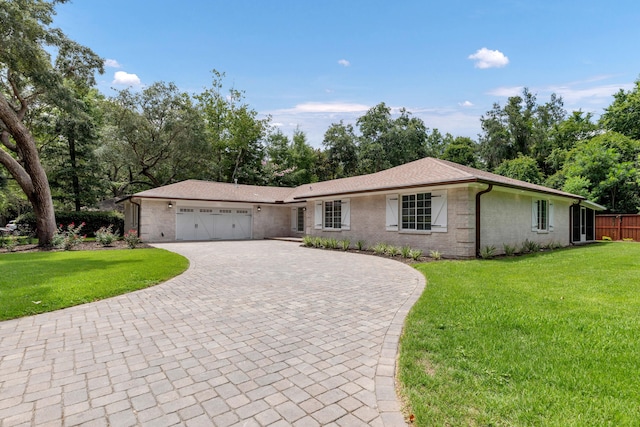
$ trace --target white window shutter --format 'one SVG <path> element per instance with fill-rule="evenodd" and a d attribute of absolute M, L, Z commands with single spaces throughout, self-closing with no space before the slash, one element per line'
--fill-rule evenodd
<path fill-rule="evenodd" d="M 549 230 L 550 232 L 554 231 L 554 203 L 550 201 L 549 200 L 549 205 L 548 203 L 549 209 L 548 215 L 549 225 Z"/>
<path fill-rule="evenodd" d="M 395 195 L 386 195 L 386 231 L 398 231 L 398 218 L 399 220 L 398 211 L 398 195 L 394 194 Z"/>
<path fill-rule="evenodd" d="M 342 200 L 341 201 L 341 229 L 346 230 L 350 230 L 350 200 L 348 199 L 344 199 Z"/>
<path fill-rule="evenodd" d="M 315 229 L 322 229 L 323 219 L 323 202 L 321 201 L 316 201 L 315 204 L 314 226 Z"/>
<path fill-rule="evenodd" d="M 291 210 L 291 227 L 292 231 L 297 232 L 297 208 L 293 207 Z"/>
<path fill-rule="evenodd" d="M 533 231 L 537 231 L 538 221 L 538 201 L 534 199 L 533 201 L 532 199 L 532 226 L 531 230 Z"/>
<path fill-rule="evenodd" d="M 448 205 L 447 200 L 447 191 L 445 190 L 431 192 L 431 232 L 447 232 Z"/>

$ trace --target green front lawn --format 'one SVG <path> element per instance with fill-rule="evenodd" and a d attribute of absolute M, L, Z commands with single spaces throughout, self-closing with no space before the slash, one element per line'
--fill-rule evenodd
<path fill-rule="evenodd" d="M 640 412 L 640 243 L 607 243 L 527 256 L 486 261 L 446 261 L 423 264 L 416 266 L 427 277 L 427 287 L 408 317 L 401 342 L 399 376 L 404 396 L 417 426 L 513 425 L 518 426 L 614 426 L 637 425 Z"/>
<path fill-rule="evenodd" d="M 128 250 L 119 250 L 13 253 L 0 255 L 0 321 L 59 309 L 102 299 L 144 288 L 162 282 L 183 272 L 188 266 L 188 260 L 180 255 L 161 249 L 142 249 Z"/>

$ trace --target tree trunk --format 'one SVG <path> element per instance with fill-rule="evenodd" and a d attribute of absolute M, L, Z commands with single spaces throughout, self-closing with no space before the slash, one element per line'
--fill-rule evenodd
<path fill-rule="evenodd" d="M 5 98 L 0 94 L 0 119 L 14 139 L 21 159 L 22 165 L 2 149 L 0 155 L 0 164 L 4 165 L 18 183 L 26 195 L 33 208 L 36 219 L 37 235 L 40 246 L 47 246 L 51 244 L 52 237 L 56 230 L 55 214 L 48 179 L 40 161 L 36 145 L 33 136 L 20 120 Z"/>
<path fill-rule="evenodd" d="M 74 197 L 75 211 L 78 212 L 81 210 L 81 203 L 80 186 L 77 168 L 76 155 L 75 141 L 75 137 L 73 135 L 69 140 L 69 153 L 71 166 L 72 182 L 72 188 Z"/>

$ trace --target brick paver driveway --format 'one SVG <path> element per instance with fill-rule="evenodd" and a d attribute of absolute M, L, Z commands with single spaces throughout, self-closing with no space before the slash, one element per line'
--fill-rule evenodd
<path fill-rule="evenodd" d="M 406 313 L 425 285 L 419 273 L 401 263 L 376 257 L 303 248 L 296 243 L 275 241 L 185 243 L 157 245 L 187 256 L 192 264 L 186 273 L 158 286 L 87 305 L 12 321 L 0 322 L 0 425 L 98 425 L 278 426 L 283 425 L 404 425 L 395 394 L 393 380 L 397 342 Z"/>

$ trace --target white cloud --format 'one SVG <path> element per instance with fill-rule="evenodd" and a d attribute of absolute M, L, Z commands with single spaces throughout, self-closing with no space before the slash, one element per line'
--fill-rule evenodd
<path fill-rule="evenodd" d="M 113 68 L 121 68 L 121 64 L 119 64 L 117 60 L 113 59 L 106 59 L 104 63 L 105 68 L 106 67 Z"/>
<path fill-rule="evenodd" d="M 132 74 L 122 71 L 117 71 L 114 75 L 114 79 L 112 83 L 113 85 L 126 86 L 140 86 L 141 84 L 140 78 L 136 74 Z"/>
<path fill-rule="evenodd" d="M 486 94 L 499 97 L 510 97 L 517 96 L 521 94 L 524 88 L 523 86 L 514 86 L 512 87 L 499 87 L 491 90 Z"/>
<path fill-rule="evenodd" d="M 297 104 L 293 109 L 289 109 L 288 112 L 293 113 L 348 113 L 365 112 L 371 108 L 363 104 L 333 102 L 335 103 L 306 102 L 308 103 Z"/>
<path fill-rule="evenodd" d="M 568 104 L 576 104 L 581 102 L 598 103 L 610 98 L 621 89 L 625 90 L 629 90 L 633 88 L 633 83 L 629 83 L 627 84 L 611 84 L 582 88 L 575 88 L 570 85 L 564 86 L 551 86 L 544 89 L 544 92 L 549 93 L 555 93 L 563 98 L 564 101 Z M 613 101 L 611 98 L 609 102 Z"/>
<path fill-rule="evenodd" d="M 470 107 L 474 106 L 474 104 L 467 100 L 463 101 L 465 102 L 459 103 L 460 106 L 465 107 Z"/>
<path fill-rule="evenodd" d="M 483 47 L 474 54 L 468 56 L 467 58 L 475 61 L 474 67 L 482 69 L 493 68 L 498 68 L 506 66 L 509 62 L 509 59 L 501 52 L 497 50 L 490 50 L 484 47 Z"/>
<path fill-rule="evenodd" d="M 345 67 L 349 67 L 351 65 L 349 61 L 345 59 L 340 59 L 339 61 L 338 59 L 338 64 L 339 64 Z"/>

